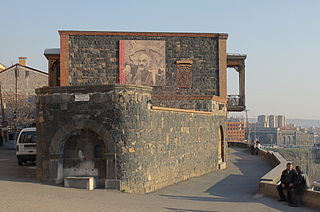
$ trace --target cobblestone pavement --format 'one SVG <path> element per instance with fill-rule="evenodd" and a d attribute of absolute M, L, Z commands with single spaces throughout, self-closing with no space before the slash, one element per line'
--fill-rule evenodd
<path fill-rule="evenodd" d="M 131 211 L 167 211 L 190 212 L 241 211 L 297 211 L 312 211 L 311 209 L 303 208 L 290 208 L 284 203 L 258 194 L 258 186 L 259 178 L 272 168 L 268 162 L 248 153 L 242 149 L 229 149 L 228 158 L 228 167 L 226 170 L 214 172 L 200 177 L 193 178 L 188 180 L 162 189 L 156 192 L 142 195 L 138 194 L 129 194 L 111 190 L 97 189 L 93 191 L 66 188 L 42 184 L 35 180 L 35 168 L 34 164 L 30 164 L 20 167 L 18 165 L 13 151 L 0 151 L 0 212 L 6 212 L 16 211 L 21 212 L 49 212 L 53 211 L 62 212 L 98 212 L 102 211 L 111 212 L 118 211 L 122 212 Z"/>

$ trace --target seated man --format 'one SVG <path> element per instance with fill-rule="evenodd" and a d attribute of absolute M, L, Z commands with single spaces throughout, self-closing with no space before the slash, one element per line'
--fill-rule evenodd
<path fill-rule="evenodd" d="M 301 201 L 301 196 L 304 190 L 305 190 L 310 187 L 310 184 L 307 175 L 301 170 L 300 166 L 296 166 L 295 170 L 296 172 L 296 176 L 295 180 L 293 184 L 293 188 L 290 192 L 291 194 L 292 202 L 288 205 L 291 206 L 295 207 L 299 206 L 299 205 Z"/>
<path fill-rule="evenodd" d="M 277 188 L 280 198 L 279 202 L 280 201 L 284 201 L 288 200 L 289 203 L 291 203 L 290 192 L 293 188 L 293 184 L 295 180 L 296 176 L 296 174 L 291 163 L 287 163 L 287 168 L 283 171 L 281 176 L 280 183 L 277 187 Z M 286 190 L 287 192 L 287 199 L 285 196 L 283 191 Z"/>

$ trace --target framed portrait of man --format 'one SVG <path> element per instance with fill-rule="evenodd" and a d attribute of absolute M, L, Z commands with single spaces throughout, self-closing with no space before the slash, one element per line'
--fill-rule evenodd
<path fill-rule="evenodd" d="M 119 68 L 120 84 L 132 84 L 152 86 L 161 86 L 165 85 L 165 41 L 159 40 L 120 40 L 119 59 Z"/>

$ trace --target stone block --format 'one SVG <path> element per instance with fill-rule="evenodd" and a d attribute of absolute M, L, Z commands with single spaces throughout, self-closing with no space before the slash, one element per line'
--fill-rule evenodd
<path fill-rule="evenodd" d="M 116 180 L 109 179 L 105 180 L 105 188 L 108 189 L 113 189 L 120 190 L 120 180 Z"/>
<path fill-rule="evenodd" d="M 96 181 L 95 177 L 80 177 L 74 176 L 76 177 L 65 177 L 64 180 L 64 187 L 71 188 L 77 188 L 81 189 L 94 190 L 92 189 L 96 188 Z"/>
<path fill-rule="evenodd" d="M 226 162 L 221 162 L 223 163 L 218 164 L 218 169 L 221 170 L 228 168 L 227 167 L 227 166 Z"/>

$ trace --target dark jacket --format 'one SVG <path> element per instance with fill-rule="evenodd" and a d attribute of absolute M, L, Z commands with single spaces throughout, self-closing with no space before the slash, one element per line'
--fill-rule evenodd
<path fill-rule="evenodd" d="M 281 184 L 290 185 L 288 184 L 294 183 L 294 182 L 296 178 L 296 172 L 293 170 L 288 171 L 287 169 L 283 171 L 281 177 L 280 182 L 281 180 Z"/>
<path fill-rule="evenodd" d="M 294 184 L 294 188 L 301 191 L 304 190 L 305 190 L 310 187 L 310 185 L 307 175 L 302 172 L 297 172 L 296 177 L 293 184 Z"/>

